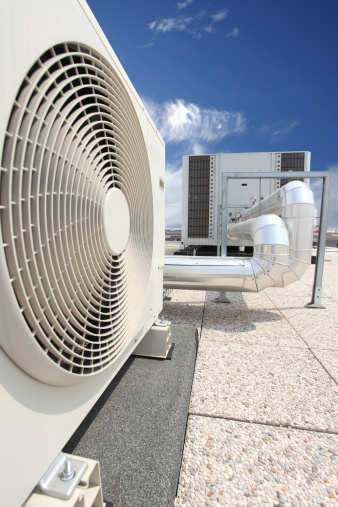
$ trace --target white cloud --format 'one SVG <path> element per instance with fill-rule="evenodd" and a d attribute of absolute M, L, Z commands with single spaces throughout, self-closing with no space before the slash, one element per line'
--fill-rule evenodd
<path fill-rule="evenodd" d="M 204 29 L 204 30 L 209 33 L 213 33 L 217 30 L 216 29 L 213 25 L 207 25 L 209 26 L 205 26 Z"/>
<path fill-rule="evenodd" d="M 262 135 L 269 137 L 274 141 L 278 140 L 286 136 L 292 132 L 296 128 L 300 125 L 300 120 L 282 120 L 275 123 L 268 125 L 264 125 L 260 130 Z"/>
<path fill-rule="evenodd" d="M 210 16 L 211 18 L 213 23 L 219 22 L 223 20 L 227 16 L 228 12 L 228 11 L 224 9 L 215 14 Z"/>
<path fill-rule="evenodd" d="M 178 31 L 184 31 L 194 18 L 188 17 L 177 16 L 172 18 L 164 18 L 156 20 L 152 22 L 148 25 L 150 30 L 154 30 L 157 32 L 164 32 L 162 33 L 173 31 L 173 30 Z"/>
<path fill-rule="evenodd" d="M 236 26 L 232 31 L 230 31 L 227 35 L 228 38 L 235 38 L 239 36 L 239 30 Z"/>
<path fill-rule="evenodd" d="M 170 227 L 181 226 L 182 176 L 181 159 L 183 155 L 192 154 L 201 154 L 213 152 L 213 144 L 229 135 L 244 132 L 246 125 L 246 120 L 243 114 L 239 112 L 202 108 L 193 103 L 187 103 L 183 100 L 169 101 L 162 103 L 143 98 L 144 104 L 162 136 L 170 149 L 167 149 L 166 178 L 166 226 Z"/>
<path fill-rule="evenodd" d="M 188 16 L 184 17 L 181 13 L 174 17 L 162 18 L 157 19 L 148 24 L 149 29 L 159 33 L 160 32 L 164 33 L 173 31 L 177 31 L 181 32 L 185 31 L 189 34 L 195 37 L 200 38 L 204 32 L 213 33 L 216 31 L 215 24 L 226 18 L 228 12 L 224 9 L 210 16 L 211 22 L 206 26 L 202 26 L 201 22 L 207 15 L 206 11 L 202 10 L 193 16 Z M 187 0 L 183 2 L 177 4 L 179 10 L 184 8 L 194 0 Z"/>
<path fill-rule="evenodd" d="M 192 145 L 191 152 L 192 155 L 199 155 L 204 154 L 208 152 L 208 149 L 204 144 L 197 142 Z"/>
<path fill-rule="evenodd" d="M 154 44 L 155 43 L 152 42 L 139 46 L 139 48 L 148 48 L 153 46 Z"/>
<path fill-rule="evenodd" d="M 332 165 L 327 167 L 327 170 L 332 171 L 332 176 L 330 194 L 329 210 L 328 225 L 330 227 L 338 227 L 338 201 L 336 197 L 338 194 L 338 163 Z M 322 190 L 322 179 L 312 179 L 310 185 L 312 190 L 314 194 L 315 203 L 317 208 L 318 216 L 320 215 L 320 209 Z"/>
<path fill-rule="evenodd" d="M 184 0 L 186 1 L 177 3 L 178 10 L 180 10 L 187 7 L 187 6 L 193 2 L 193 0 Z"/>
<path fill-rule="evenodd" d="M 290 122 L 286 121 L 284 122 L 280 122 L 279 126 L 272 132 L 272 136 L 279 137 L 280 137 L 284 136 L 288 134 L 297 127 L 298 127 L 300 123 L 298 120 L 295 120 Z"/>
<path fill-rule="evenodd" d="M 147 100 L 145 102 L 147 108 L 162 136 L 167 143 L 180 143 L 184 142 L 191 147 L 196 145 L 210 143 L 218 141 L 231 134 L 244 132 L 246 125 L 246 120 L 243 114 L 239 112 L 231 112 L 224 110 L 201 108 L 197 105 L 193 103 L 186 103 L 184 100 L 178 99 L 174 102 L 166 102 L 162 104 Z"/>

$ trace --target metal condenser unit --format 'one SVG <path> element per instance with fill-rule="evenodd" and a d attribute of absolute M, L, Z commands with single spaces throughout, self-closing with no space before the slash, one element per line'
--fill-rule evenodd
<path fill-rule="evenodd" d="M 205 155 L 188 155 L 183 157 L 182 241 L 185 245 L 216 246 L 221 243 L 221 216 L 223 200 L 222 189 L 222 174 L 228 172 L 268 172 L 295 171 L 310 171 L 310 161 L 311 153 L 306 151 L 296 152 L 229 153 Z M 229 180 L 229 185 L 227 191 L 228 223 L 237 222 L 243 212 L 291 180 L 277 178 L 273 179 L 253 180 L 236 179 Z M 251 243 L 244 239 L 228 240 L 228 246 L 247 246 Z"/>

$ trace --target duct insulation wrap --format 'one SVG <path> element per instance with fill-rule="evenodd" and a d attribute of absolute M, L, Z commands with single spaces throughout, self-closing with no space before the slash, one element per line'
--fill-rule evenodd
<path fill-rule="evenodd" d="M 274 286 L 284 287 L 300 279 L 303 275 L 311 263 L 315 209 L 313 194 L 307 185 L 300 181 L 292 181 L 276 191 L 259 203 L 254 205 L 243 213 L 242 218 L 244 222 L 260 215 L 264 215 L 273 213 L 281 216 L 286 225 L 289 234 L 290 244 L 290 256 L 288 268 Z"/>
<path fill-rule="evenodd" d="M 287 230 L 283 220 L 274 215 L 267 215 L 251 219 L 244 223 L 230 224 L 228 231 L 229 237 L 250 239 L 254 245 L 253 258 L 226 258 L 175 256 L 166 256 L 164 270 L 164 287 L 169 289 L 208 290 L 238 292 L 256 292 L 274 285 L 280 278 L 288 266 L 289 258 L 289 239 Z"/>

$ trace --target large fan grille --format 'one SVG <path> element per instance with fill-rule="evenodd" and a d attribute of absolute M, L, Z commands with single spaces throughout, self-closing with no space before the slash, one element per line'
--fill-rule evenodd
<path fill-rule="evenodd" d="M 132 337 L 142 309 L 150 273 L 153 243 L 153 217 L 151 181 L 147 152 L 139 122 L 130 98 L 116 73 L 103 57 L 88 47 L 73 43 L 65 43 L 52 48 L 42 55 L 27 74 L 17 95 L 8 124 L 2 159 L 1 190 L 1 220 L 4 248 L 11 281 L 18 303 L 32 336 L 50 358 L 63 369 L 78 375 L 87 375 L 101 370 L 112 363 Z M 127 201 L 130 214 L 130 233 L 126 249 L 119 255 L 114 255 L 106 242 L 102 222 L 104 197 L 114 187 L 122 191 Z"/>

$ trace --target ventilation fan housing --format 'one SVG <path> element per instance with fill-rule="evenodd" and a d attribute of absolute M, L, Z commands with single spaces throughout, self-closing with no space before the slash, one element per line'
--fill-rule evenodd
<path fill-rule="evenodd" d="M 0 249 L 0 366 L 2 415 L 0 425 L 2 435 L 1 456 L 5 465 L 2 472 L 2 500 L 7 505 L 21 504 L 116 373 L 155 321 L 162 308 L 164 236 L 164 144 L 131 83 L 88 7 L 82 0 L 35 0 L 31 2 L 16 0 L 3 5 L 0 20 L 0 66 L 2 89 L 0 123 L 1 152 L 0 207 L 1 244 Z"/>

